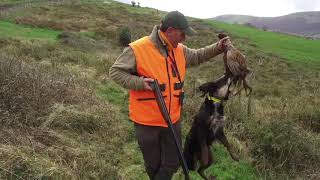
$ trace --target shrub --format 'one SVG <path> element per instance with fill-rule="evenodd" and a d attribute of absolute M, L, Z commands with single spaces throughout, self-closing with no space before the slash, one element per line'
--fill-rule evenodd
<path fill-rule="evenodd" d="M 128 46 L 128 45 L 131 41 L 131 33 L 128 27 L 125 26 L 125 27 L 120 28 L 119 33 L 119 43 L 123 46 Z"/>
<path fill-rule="evenodd" d="M 316 164 L 319 162 L 320 154 L 315 150 L 319 148 L 318 147 L 313 138 L 307 137 L 304 135 L 303 130 L 296 127 L 292 121 L 285 119 L 274 118 L 274 120 L 267 122 L 262 122 L 255 130 L 251 130 L 254 140 L 252 151 L 254 157 L 261 162 L 267 162 L 264 164 L 273 168 L 278 172 L 286 172 L 292 171 L 297 172 L 305 170 L 310 164 Z"/>
<path fill-rule="evenodd" d="M 83 132 L 93 133 L 98 130 L 99 130 L 106 127 L 104 117 L 94 110 L 90 110 L 90 108 L 85 109 L 80 107 L 81 106 L 65 106 L 62 104 L 56 104 L 52 107 L 52 111 L 46 120 L 42 125 L 42 127 L 53 127 L 57 128 L 68 129 L 78 132 L 82 133 Z M 109 112 L 108 116 L 111 116 L 110 112 Z M 106 111 L 104 116 L 106 116 L 107 115 Z"/>
<path fill-rule="evenodd" d="M 69 32 L 66 31 L 61 33 L 57 37 L 61 43 L 73 48 L 76 48 L 85 51 L 103 50 L 106 48 L 104 44 L 90 37 L 87 37 L 90 35 L 94 37 L 95 35 L 96 34 L 91 35 L 90 33 L 86 33 L 89 35 L 84 34 Z"/>
<path fill-rule="evenodd" d="M 78 85 L 74 75 L 62 70 L 58 71 L 40 64 L 37 65 L 33 64 L 27 64 L 18 60 L 2 56 L 0 56 L 0 120 L 2 124 L 13 125 L 23 125 L 37 126 L 40 124 L 37 120 L 47 114 L 51 105 L 58 102 L 62 103 L 77 103 L 90 96 L 87 90 Z"/>
<path fill-rule="evenodd" d="M 316 99 L 319 97 L 311 97 L 309 98 L 303 98 L 296 100 L 299 102 L 295 103 L 295 106 L 291 108 L 292 114 L 293 119 L 296 119 L 298 123 L 299 123 L 304 127 L 302 128 L 310 130 L 316 133 L 319 133 L 320 131 L 320 110 L 318 107 L 317 103 L 318 103 Z"/>

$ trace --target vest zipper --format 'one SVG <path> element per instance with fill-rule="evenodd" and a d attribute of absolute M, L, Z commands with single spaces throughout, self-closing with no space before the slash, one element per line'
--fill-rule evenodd
<path fill-rule="evenodd" d="M 169 115 L 171 115 L 170 111 L 171 113 L 171 80 L 169 72 L 168 62 L 167 58 L 169 57 L 168 55 L 166 59 L 165 57 L 166 65 L 167 72 L 169 84 Z"/>

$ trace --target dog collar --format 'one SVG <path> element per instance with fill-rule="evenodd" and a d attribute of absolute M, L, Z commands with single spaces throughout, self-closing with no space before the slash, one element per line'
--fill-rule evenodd
<path fill-rule="evenodd" d="M 210 100 L 214 102 L 215 103 L 220 103 L 222 101 L 220 99 L 210 96 L 206 97 L 209 99 L 207 100 Z"/>

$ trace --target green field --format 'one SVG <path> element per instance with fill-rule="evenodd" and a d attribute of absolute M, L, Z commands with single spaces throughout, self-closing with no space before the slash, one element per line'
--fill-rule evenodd
<path fill-rule="evenodd" d="M 48 29 L 40 28 L 33 27 L 24 25 L 20 25 L 9 22 L 4 21 L 0 21 L 0 37 L 4 37 L 21 38 L 30 39 L 49 40 L 55 40 L 57 39 L 57 35 L 61 32 Z"/>
<path fill-rule="evenodd" d="M 261 51 L 276 55 L 289 60 L 295 61 L 302 62 L 307 64 L 320 63 L 320 53 L 319 49 L 320 45 L 320 40 L 310 40 L 300 37 L 291 36 L 279 33 L 271 32 L 260 30 L 254 28 L 241 25 L 228 24 L 215 21 L 208 21 L 208 23 L 219 29 L 221 29 L 231 33 L 231 36 L 247 39 L 252 45 L 256 45 Z"/>

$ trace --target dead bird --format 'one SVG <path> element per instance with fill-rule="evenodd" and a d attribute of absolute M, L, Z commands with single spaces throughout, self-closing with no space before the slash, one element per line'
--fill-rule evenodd
<path fill-rule="evenodd" d="M 246 58 L 238 49 L 234 47 L 230 40 L 227 40 L 225 45 L 227 46 L 226 51 L 225 49 L 223 57 L 225 69 L 225 73 L 228 77 L 232 77 L 233 79 L 233 83 L 235 86 L 233 93 L 235 95 L 236 95 L 241 92 L 242 89 L 244 89 L 247 95 L 251 94 L 253 88 L 249 86 L 247 80 L 248 75 L 249 75 L 253 72 L 247 66 L 246 62 Z M 222 33 L 221 32 L 218 36 L 219 39 L 221 39 L 228 36 Z"/>

